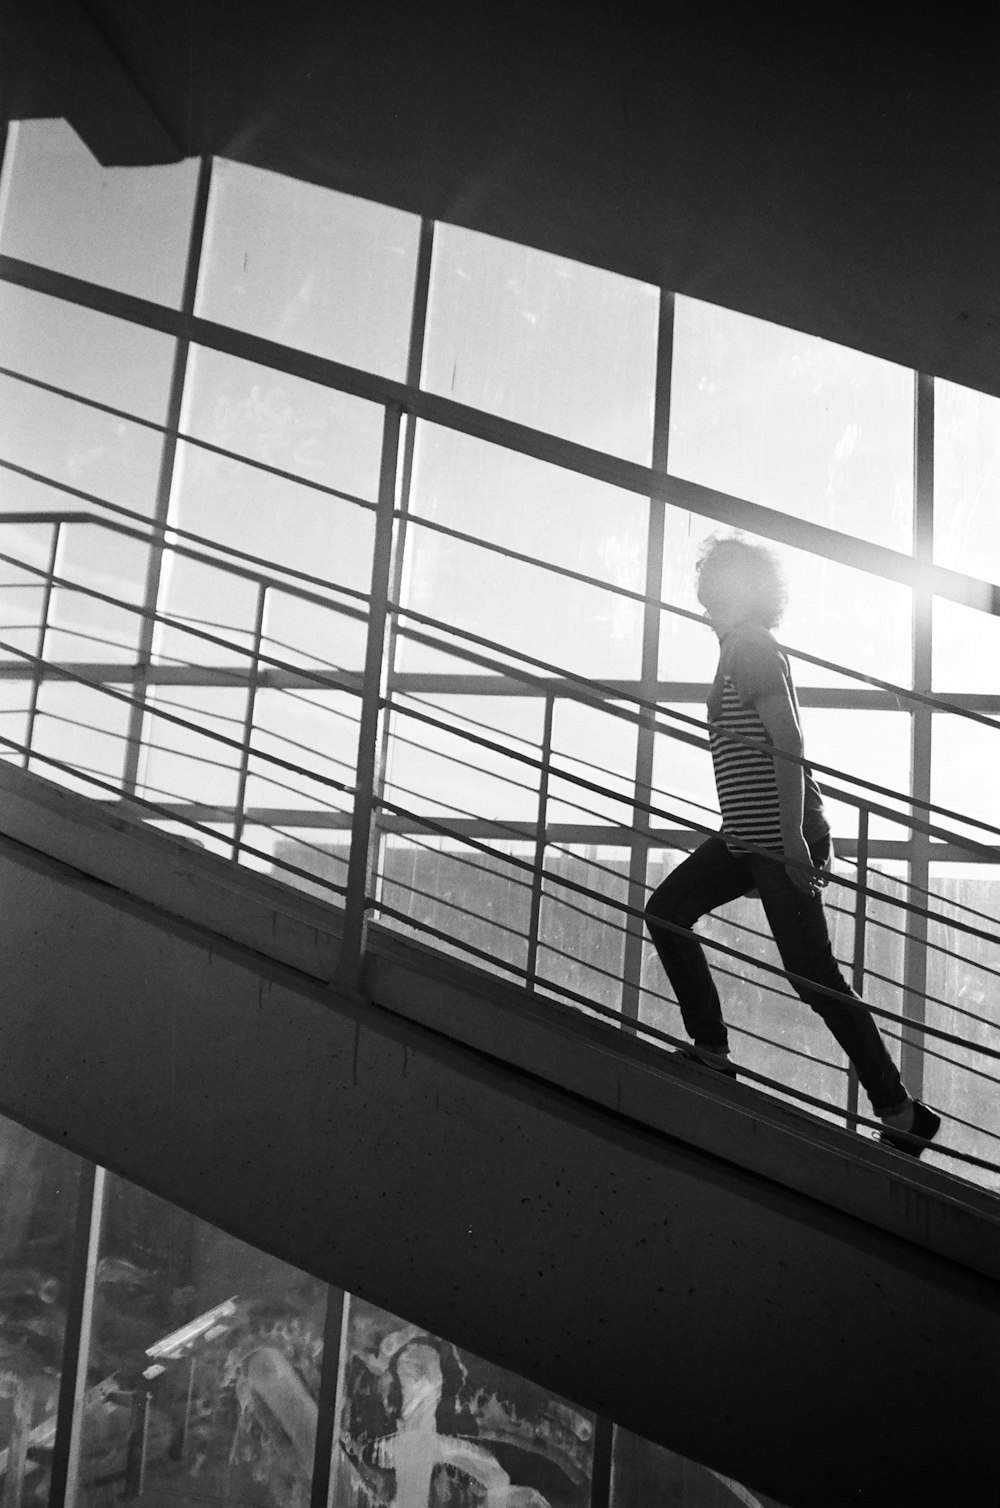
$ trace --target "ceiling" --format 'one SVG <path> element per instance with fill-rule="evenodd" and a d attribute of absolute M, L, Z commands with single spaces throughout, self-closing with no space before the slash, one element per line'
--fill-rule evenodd
<path fill-rule="evenodd" d="M 503 3 L 292 0 L 0 0 L 0 100 L 5 118 L 64 115 L 105 164 L 147 164 L 210 151 L 573 257 L 788 325 L 1000 395 L 1000 61 L 991 28 L 936 9 L 865 7 L 644 4 L 642 0 L 507 0 Z"/>

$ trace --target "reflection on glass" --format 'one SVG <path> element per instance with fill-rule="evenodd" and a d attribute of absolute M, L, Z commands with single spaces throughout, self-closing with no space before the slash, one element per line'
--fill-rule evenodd
<path fill-rule="evenodd" d="M 590 677 L 637 677 L 641 652 L 642 604 L 616 594 L 614 587 L 643 591 L 648 503 L 622 491 L 501 448 L 424 424 L 419 431 L 407 548 L 405 605 L 491 641 Z M 501 547 L 492 551 L 419 526 L 421 517 Z M 402 641 L 400 669 L 427 669 L 427 655 L 418 646 Z M 559 575 L 559 566 L 608 584 L 593 586 Z M 508 559 L 502 551 L 514 549 L 541 563 L 536 565 Z"/>
<path fill-rule="evenodd" d="M 698 1508 L 782 1508 L 777 1501 L 663 1447 L 616 1427 L 614 1433 L 611 1508 Z"/>
<path fill-rule="evenodd" d="M 535 1385 L 353 1296 L 348 1299 L 338 1392 L 338 1438 L 331 1483 L 330 1508 L 429 1508 L 467 1508 L 488 1504 L 490 1508 L 590 1508 L 594 1417 Z"/>
<path fill-rule="evenodd" d="M 370 583 L 373 514 L 349 499 L 373 502 L 377 493 L 382 423 L 382 410 L 362 401 L 264 367 L 196 347 L 187 374 L 182 421 L 183 432 L 236 455 L 236 459 L 194 445 L 178 447 L 171 504 L 172 523 L 272 563 L 367 592 Z M 293 476 L 346 495 L 339 496 L 295 483 Z M 264 466 L 290 473 L 291 477 L 273 475 Z"/>
<path fill-rule="evenodd" d="M 742 537 L 771 549 L 783 564 L 788 583 L 790 600 L 775 635 L 783 645 L 897 684 L 910 685 L 911 596 L 908 589 L 868 573 L 745 533 Z M 695 565 L 701 545 L 710 535 L 730 532 L 713 521 L 668 508 L 662 596 L 666 602 L 700 612 L 695 593 Z M 666 680 L 711 680 L 718 657 L 713 634 L 699 625 L 664 614 L 661 623 L 660 675 Z M 799 689 L 806 685 L 857 686 L 857 680 L 793 659 L 793 672 Z"/>
<path fill-rule="evenodd" d="M 650 464 L 659 296 L 656 288 L 607 271 L 451 225 L 436 226 L 423 382 L 430 390 L 469 405 L 628 459 Z"/>
<path fill-rule="evenodd" d="M 947 1111 L 947 1142 L 963 1151 L 996 1162 L 1000 1151 L 1000 1105 L 996 1090 L 996 1061 L 976 1049 L 1000 1050 L 1000 1012 L 997 1007 L 996 973 L 1000 967 L 1000 879 L 995 865 L 934 864 L 931 871 L 932 910 L 947 920 L 930 924 L 927 989 L 932 998 L 927 1007 L 927 1024 L 964 1038 L 969 1046 L 927 1039 L 924 1043 L 924 1098 Z M 969 1165 L 962 1169 L 963 1176 L 995 1188 L 995 1176 Z M 993 934 L 995 938 L 979 936 L 962 928 Z"/>
<path fill-rule="evenodd" d="M 676 300 L 670 431 L 670 470 L 676 474 L 718 490 L 906 552 L 911 547 L 912 496 L 913 375 L 910 371 L 879 359 L 777 325 L 685 297 Z"/>
<path fill-rule="evenodd" d="M 0 207 L 0 249 L 5 254 L 163 304 L 179 306 L 182 293 L 198 165 L 194 159 L 176 165 L 134 168 L 102 167 L 65 120 L 41 119 L 14 124 L 6 155 L 13 160 L 5 173 L 5 202 Z"/>
<path fill-rule="evenodd" d="M 87 1368 L 76 1502 L 84 1508 L 97 1508 L 126 1498 L 181 1505 L 245 1503 L 255 1508 L 306 1508 L 311 1482 L 327 1297 L 326 1286 L 120 1179 L 109 1176 L 95 1278 L 93 1325 Z"/>
<path fill-rule="evenodd" d="M 401 211 L 232 161 L 215 159 L 196 313 L 206 318 L 290 346 L 389 377 L 403 379 L 406 367 L 419 218 Z"/>
<path fill-rule="evenodd" d="M 62 1148 L 49 1143 L 11 1121 L 0 1117 L 0 1472 L 5 1506 L 39 1508 L 47 1502 L 66 1326 L 66 1295 L 71 1261 L 80 1161 Z"/>
<path fill-rule="evenodd" d="M 994 582 L 1000 580 L 1000 514 L 995 506 L 1000 484 L 1000 399 L 937 379 L 935 383 L 934 510 L 934 557 L 939 564 Z"/>

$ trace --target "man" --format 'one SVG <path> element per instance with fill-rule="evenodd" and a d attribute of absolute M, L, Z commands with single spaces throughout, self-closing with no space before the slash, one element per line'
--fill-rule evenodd
<path fill-rule="evenodd" d="M 698 562 L 698 597 L 720 642 L 719 666 L 708 700 L 710 743 L 723 826 L 720 834 L 708 838 L 655 890 L 646 907 L 647 926 L 677 998 L 695 1059 L 734 1076 L 720 1000 L 701 945 L 694 936 L 672 928 L 691 929 L 699 918 L 735 898 L 758 892 L 784 967 L 798 996 L 822 1018 L 847 1055 L 883 1124 L 882 1141 L 917 1157 L 940 1129 L 940 1116 L 907 1093 L 870 1012 L 844 979 L 832 952 L 821 895 L 832 856 L 830 832 L 818 786 L 802 762 L 803 744 L 798 704 L 788 662 L 771 633 L 779 621 L 788 596 L 778 563 L 768 550 L 735 536 L 709 539 Z"/>

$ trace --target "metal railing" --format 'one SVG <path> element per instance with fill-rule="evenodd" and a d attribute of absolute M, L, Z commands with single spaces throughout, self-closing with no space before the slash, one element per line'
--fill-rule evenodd
<path fill-rule="evenodd" d="M 579 756 L 573 719 L 596 720 L 631 750 L 642 726 L 668 749 L 683 744 L 708 754 L 703 720 L 434 620 L 389 598 L 398 431 L 389 427 L 373 579 L 385 605 L 380 620 L 366 597 L 187 533 L 93 511 L 0 514 L 0 569 L 8 611 L 0 645 L 0 687 L 22 698 L 1 713 L 6 756 L 112 804 L 126 796 L 160 826 L 191 832 L 206 846 L 346 904 L 341 982 L 358 983 L 369 921 L 399 928 L 652 1041 L 677 1044 L 675 1008 L 643 951 L 643 899 L 671 851 L 684 850 L 719 824 L 712 806 L 654 783 L 639 791 L 631 757 L 618 768 Z M 856 812 L 856 835 L 842 846 L 850 865 L 833 876 L 830 909 L 836 948 L 887 1037 L 919 1054 L 932 1082 L 950 1086 L 948 1162 L 987 1183 L 1000 1168 L 1000 1120 L 995 1113 L 1000 1033 L 985 1011 L 932 990 L 902 990 L 902 949 L 916 918 L 927 935 L 921 946 L 942 966 L 970 959 L 984 980 L 1000 974 L 1000 932 L 991 913 L 967 903 L 952 903 L 878 867 L 907 843 L 873 836 L 878 822 L 921 837 L 936 856 L 996 862 L 1000 828 L 839 770 L 814 765 L 828 795 Z M 856 1083 L 837 1063 L 809 1011 L 783 1003 L 794 992 L 751 908 L 743 905 L 715 920 L 703 936 L 719 972 L 737 979 L 742 1000 L 733 1019 L 741 1071 L 754 1083 L 853 1125 L 875 1125 L 858 1111 Z M 62 568 L 80 534 L 123 538 L 239 584 L 253 595 L 253 614 L 243 627 L 126 602 Z M 448 657 L 461 671 L 403 675 L 385 662 L 387 634 Z M 859 675 L 878 691 L 996 727 L 985 715 Z M 335 647 L 364 628 L 364 660 L 338 665 Z M 487 692 L 491 708 L 518 709 L 525 727 L 483 710 Z M 329 650 L 319 652 L 316 623 L 327 623 Z M 272 634 L 275 616 L 294 626 Z"/>

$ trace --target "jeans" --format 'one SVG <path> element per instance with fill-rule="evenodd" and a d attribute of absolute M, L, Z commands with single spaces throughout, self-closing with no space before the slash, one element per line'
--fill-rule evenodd
<path fill-rule="evenodd" d="M 697 938 L 668 930 L 660 921 L 688 929 L 716 907 L 757 890 L 785 970 L 802 978 L 790 980 L 798 996 L 822 1018 L 853 1065 L 877 1115 L 904 1105 L 908 1095 L 868 1008 L 846 982 L 833 955 L 821 896 L 804 894 L 792 884 L 782 858 L 731 852 L 719 835 L 702 843 L 652 894 L 644 911 L 651 938 L 675 993 L 686 1031 L 696 1045 L 715 1051 L 726 1050 L 728 1039 L 719 996 L 701 945 Z M 829 860 L 830 840 L 826 836 L 810 847 L 814 865 L 820 868 Z M 835 993 L 810 988 L 810 982 Z"/>

